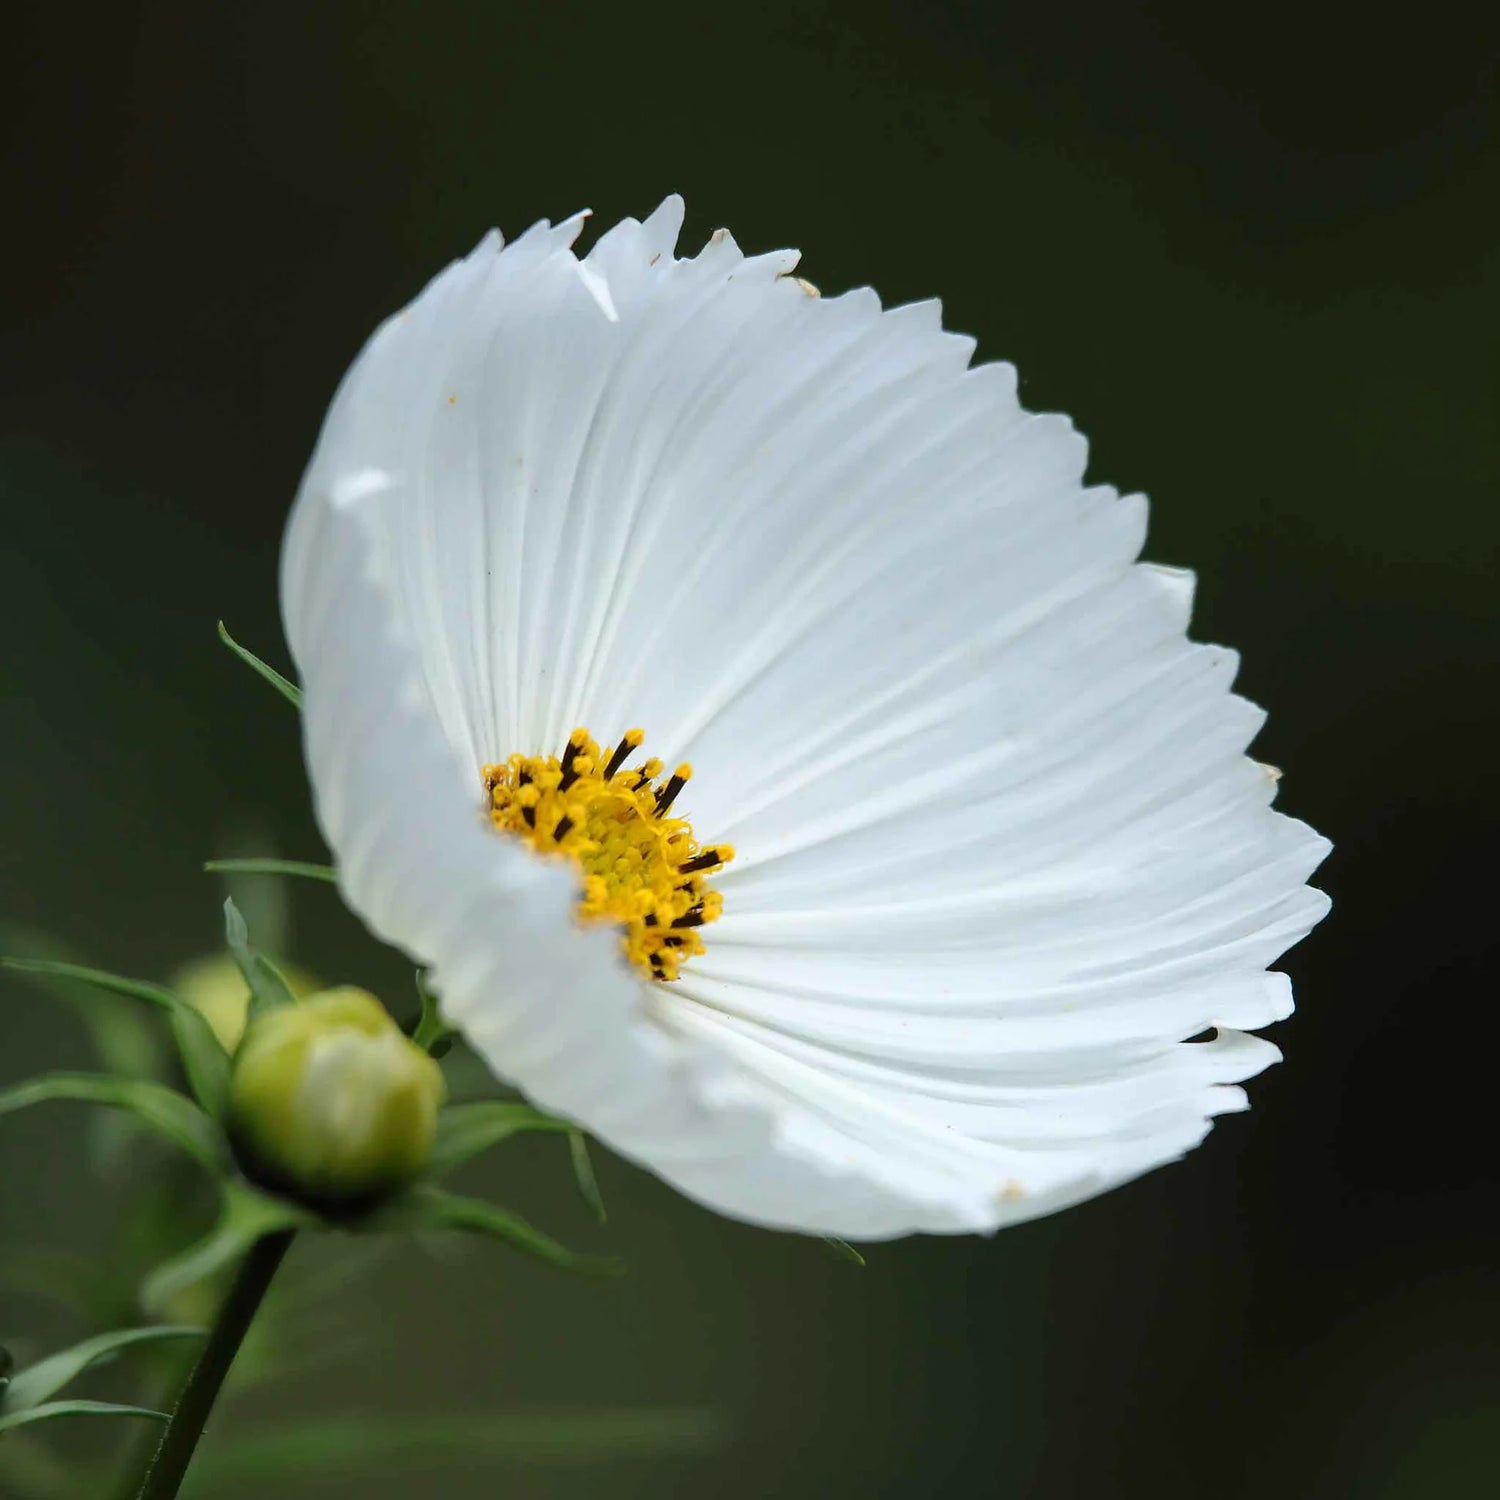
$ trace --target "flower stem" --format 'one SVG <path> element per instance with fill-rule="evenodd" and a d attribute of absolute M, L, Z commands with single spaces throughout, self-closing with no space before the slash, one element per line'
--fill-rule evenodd
<path fill-rule="evenodd" d="M 286 1230 L 264 1235 L 249 1250 L 223 1303 L 209 1337 L 173 1411 L 140 1490 L 137 1500 L 174 1500 L 221 1387 L 275 1273 L 293 1239 L 294 1231 Z"/>

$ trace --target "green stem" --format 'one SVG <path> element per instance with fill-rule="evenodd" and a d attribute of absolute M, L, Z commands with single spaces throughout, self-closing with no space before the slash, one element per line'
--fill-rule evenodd
<path fill-rule="evenodd" d="M 224 1301 L 212 1331 L 174 1409 L 138 1495 L 138 1500 L 171 1500 L 176 1497 L 218 1393 L 276 1271 L 293 1239 L 294 1231 L 286 1230 L 265 1235 L 249 1250 Z"/>

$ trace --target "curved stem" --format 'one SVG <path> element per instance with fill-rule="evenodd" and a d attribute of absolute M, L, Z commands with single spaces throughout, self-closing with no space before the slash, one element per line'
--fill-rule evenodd
<path fill-rule="evenodd" d="M 289 1230 L 264 1235 L 249 1250 L 224 1301 L 212 1331 L 174 1409 L 138 1495 L 138 1500 L 174 1500 L 220 1389 L 274 1275 L 295 1234 Z"/>

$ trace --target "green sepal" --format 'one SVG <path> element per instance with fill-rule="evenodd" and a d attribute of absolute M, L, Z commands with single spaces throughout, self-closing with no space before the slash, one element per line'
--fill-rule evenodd
<path fill-rule="evenodd" d="M 226 943 L 250 992 L 247 1014 L 247 1022 L 268 1011 L 297 1003 L 295 994 L 285 978 L 271 961 L 250 947 L 248 930 L 242 915 L 231 897 L 225 899 L 224 908 Z"/>
<path fill-rule="evenodd" d="M 581 1198 L 600 1224 L 607 1223 L 607 1213 L 599 1188 L 588 1147 L 587 1135 L 575 1127 L 569 1133 L 569 1145 L 570 1159 L 576 1184 Z"/>
<path fill-rule="evenodd" d="M 566 1271 L 589 1276 L 611 1276 L 621 1274 L 625 1268 L 616 1258 L 574 1253 L 550 1238 L 519 1216 L 482 1200 L 464 1197 L 430 1185 L 420 1185 L 411 1189 L 369 1221 L 372 1229 L 433 1231 L 447 1230 L 482 1234 L 499 1240 L 524 1253 Z"/>
<path fill-rule="evenodd" d="M 819 1236 L 820 1243 L 836 1258 L 860 1267 L 866 1267 L 866 1259 L 857 1249 L 845 1241 L 834 1236 Z"/>
<path fill-rule="evenodd" d="M 204 1330 L 195 1327 L 176 1325 L 155 1325 L 114 1331 L 95 1336 L 48 1357 L 13 1376 L 0 1403 L 0 1414 L 8 1416 L 44 1403 L 88 1368 L 111 1358 L 120 1350 L 139 1343 L 168 1339 L 204 1336 Z"/>
<path fill-rule="evenodd" d="M 0 958 L 0 966 L 20 972 L 84 981 L 105 990 L 159 1006 L 168 1012 L 174 1037 L 190 1087 L 199 1103 L 215 1120 L 222 1117 L 228 1090 L 229 1059 L 205 1017 L 181 998 L 164 987 L 70 963 L 39 959 Z"/>
<path fill-rule="evenodd" d="M 222 620 L 218 622 L 218 635 L 222 642 L 241 660 L 272 686 L 295 707 L 300 708 L 302 697 L 301 690 L 294 684 L 254 654 L 233 639 Z"/>
<path fill-rule="evenodd" d="M 0 1433 L 33 1422 L 68 1416 L 96 1416 L 141 1417 L 163 1422 L 169 1421 L 169 1414 L 154 1409 L 89 1400 L 73 1400 L 46 1403 L 9 1414 L 0 1415 Z"/>
<path fill-rule="evenodd" d="M 284 1230 L 307 1227 L 318 1222 L 314 1215 L 285 1200 L 275 1197 L 231 1178 L 224 1183 L 224 1196 L 219 1220 L 207 1236 L 152 1271 L 142 1287 L 142 1304 L 149 1310 L 162 1310 L 178 1292 L 212 1275 L 243 1255 L 264 1235 Z"/>
<path fill-rule="evenodd" d="M 503 1101 L 479 1101 L 448 1106 L 438 1115 L 437 1132 L 425 1174 L 436 1177 L 443 1175 L 484 1151 L 519 1133 L 537 1131 L 569 1134 L 575 1129 L 569 1123 L 547 1115 L 526 1104 Z"/>
<path fill-rule="evenodd" d="M 267 857 L 210 860 L 204 863 L 203 868 L 208 873 L 289 876 L 336 883 L 336 870 L 329 865 Z"/>
<path fill-rule="evenodd" d="M 175 1090 L 148 1080 L 122 1078 L 115 1075 L 60 1072 L 40 1076 L 0 1091 L 0 1116 L 44 1102 L 66 1100 L 89 1102 L 128 1111 L 184 1149 L 215 1175 L 222 1175 L 227 1165 L 226 1141 L 212 1119 L 200 1108 Z"/>
<path fill-rule="evenodd" d="M 458 1033 L 446 1024 L 441 1015 L 438 999 L 427 984 L 423 972 L 418 970 L 415 977 L 421 1008 L 419 1016 L 411 1035 L 412 1041 L 435 1058 L 442 1058 L 451 1047 L 451 1041 Z"/>
<path fill-rule="evenodd" d="M 470 1159 L 517 1134 L 533 1132 L 567 1134 L 570 1160 L 577 1189 L 586 1206 L 601 1224 L 608 1220 L 592 1164 L 585 1133 L 572 1123 L 544 1113 L 522 1102 L 486 1100 L 447 1106 L 439 1115 L 436 1136 L 425 1175 L 436 1178 L 445 1175 Z"/>

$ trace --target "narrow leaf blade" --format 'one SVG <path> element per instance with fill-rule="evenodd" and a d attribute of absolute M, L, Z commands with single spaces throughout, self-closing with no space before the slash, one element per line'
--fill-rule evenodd
<path fill-rule="evenodd" d="M 482 1234 L 501 1241 L 522 1252 L 561 1269 L 583 1275 L 604 1276 L 620 1275 L 624 1268 L 617 1259 L 571 1252 L 517 1215 L 482 1200 L 459 1196 L 428 1185 L 414 1189 L 387 1215 L 386 1227 L 431 1230 L 452 1230 Z"/>
<path fill-rule="evenodd" d="M 600 1224 L 607 1223 L 607 1212 L 598 1185 L 585 1133 L 575 1128 L 570 1132 L 569 1139 L 570 1160 L 579 1194 Z"/>
<path fill-rule="evenodd" d="M 132 979 L 70 962 L 38 958 L 0 957 L 0 966 L 20 972 L 80 980 L 121 995 L 146 1001 L 170 1011 L 182 1006 L 183 1002 L 169 990 L 149 982 Z"/>
<path fill-rule="evenodd" d="M 138 1077 L 159 1075 L 164 1059 L 163 1042 L 147 1017 L 132 1007 L 122 1007 L 91 983 L 37 970 L 24 971 L 25 982 L 71 1006 L 87 1027 L 100 1062 L 107 1071 Z M 51 936 L 8 923 L 0 923 L 0 951 L 27 952 L 40 959 L 61 963 L 77 963 L 80 957 Z"/>
<path fill-rule="evenodd" d="M 94 1103 L 131 1112 L 194 1157 L 215 1175 L 223 1173 L 226 1159 L 223 1138 L 213 1121 L 195 1104 L 169 1087 L 150 1081 L 103 1074 L 55 1073 L 44 1075 L 0 1091 L 0 1116 L 44 1102 L 67 1100 Z"/>
<path fill-rule="evenodd" d="M 261 1236 L 281 1230 L 299 1228 L 313 1222 L 312 1216 L 292 1204 L 238 1183 L 228 1182 L 225 1189 L 223 1208 L 218 1222 L 208 1235 L 152 1272 L 142 1288 L 142 1304 L 149 1310 L 162 1310 L 178 1292 L 211 1275 L 246 1253 Z"/>
<path fill-rule="evenodd" d="M 6 958 L 0 958 L 0 966 L 20 972 L 82 981 L 113 993 L 154 1004 L 170 1013 L 173 1033 L 191 1089 L 200 1104 L 215 1118 L 221 1117 L 228 1091 L 229 1059 L 205 1017 L 173 992 L 161 986 L 72 963 L 42 959 Z"/>
<path fill-rule="evenodd" d="M 226 898 L 224 906 L 226 942 L 250 992 L 248 1015 L 252 1018 L 267 1011 L 296 1004 L 296 997 L 287 981 L 270 961 L 250 947 L 247 926 L 232 898 Z"/>
<path fill-rule="evenodd" d="M 69 1416 L 105 1416 L 146 1418 L 162 1422 L 169 1420 L 168 1414 L 154 1409 L 88 1400 L 72 1400 L 47 1403 L 0 1416 L 0 1433 L 34 1422 Z"/>
<path fill-rule="evenodd" d="M 421 1012 L 412 1036 L 413 1042 L 434 1057 L 442 1057 L 448 1049 L 449 1039 L 457 1034 L 443 1021 L 437 997 L 429 987 L 422 970 L 416 972 L 416 984 L 421 1004 Z"/>
<path fill-rule="evenodd" d="M 92 1365 L 108 1359 L 121 1350 L 140 1343 L 203 1336 L 203 1330 L 195 1327 L 175 1325 L 154 1325 L 109 1332 L 93 1337 L 44 1359 L 13 1376 L 0 1408 L 6 1414 L 41 1405 Z"/>
<path fill-rule="evenodd" d="M 843 1240 L 832 1236 L 819 1236 L 820 1241 L 834 1257 L 863 1268 L 866 1264 L 866 1259 L 856 1248 Z"/>
<path fill-rule="evenodd" d="M 431 1175 L 442 1175 L 478 1154 L 519 1133 L 528 1132 L 569 1132 L 574 1128 L 525 1104 L 502 1101 L 481 1101 L 449 1106 L 439 1114 L 436 1137 L 429 1163 Z"/>
<path fill-rule="evenodd" d="M 276 689 L 283 697 L 295 707 L 300 707 L 302 697 L 301 690 L 280 673 L 235 640 L 221 619 L 218 623 L 218 633 L 221 640 L 236 656 Z"/>
<path fill-rule="evenodd" d="M 336 872 L 332 866 L 308 862 L 265 857 L 210 860 L 204 863 L 204 870 L 211 873 L 286 876 L 310 879 L 328 883 L 336 883 Z"/>

